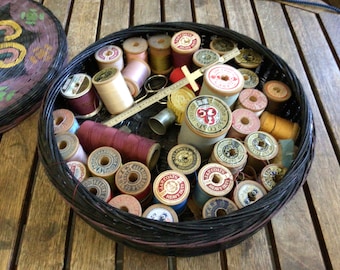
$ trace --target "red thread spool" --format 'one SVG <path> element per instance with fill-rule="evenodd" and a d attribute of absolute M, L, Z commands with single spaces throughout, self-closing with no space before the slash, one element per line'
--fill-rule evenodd
<path fill-rule="evenodd" d="M 105 125 L 88 120 L 83 122 L 77 132 L 77 135 L 86 152 L 92 152 L 93 150 L 102 146 L 110 146 L 116 149 L 121 155 L 124 163 L 130 161 L 138 161 L 148 166 L 151 171 L 154 168 L 159 158 L 161 148 L 160 144 L 153 140 L 134 134 L 125 132 L 115 128 L 105 126 Z"/>

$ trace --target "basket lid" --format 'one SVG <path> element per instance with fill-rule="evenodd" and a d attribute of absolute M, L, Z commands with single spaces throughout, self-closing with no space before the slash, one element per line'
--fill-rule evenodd
<path fill-rule="evenodd" d="M 66 36 L 60 23 L 50 11 L 39 3 L 29 0 L 3 0 L 0 4 L 0 133 L 5 132 L 17 125 L 35 111 L 39 106 L 43 96 L 49 85 L 64 64 L 67 56 L 67 47 Z"/>

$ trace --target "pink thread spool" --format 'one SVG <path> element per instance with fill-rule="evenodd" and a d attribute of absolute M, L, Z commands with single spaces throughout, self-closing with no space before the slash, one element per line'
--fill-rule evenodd
<path fill-rule="evenodd" d="M 114 67 L 121 71 L 124 67 L 123 52 L 121 48 L 117 46 L 113 45 L 107 45 L 97 51 L 96 50 L 95 56 L 98 66 L 100 70 L 106 68 L 110 67 Z"/>
<path fill-rule="evenodd" d="M 256 89 L 245 89 L 240 92 L 238 99 L 237 106 L 236 104 L 236 109 L 241 108 L 247 109 L 252 111 L 259 117 L 265 109 L 268 103 L 267 97 L 260 91 Z"/>
<path fill-rule="evenodd" d="M 250 133 L 258 131 L 260 128 L 260 120 L 258 116 L 253 112 L 249 110 L 245 109 L 237 109 L 232 112 L 232 124 L 230 129 L 227 135 L 229 137 L 241 139 L 243 139 Z"/>
<path fill-rule="evenodd" d="M 141 216 L 142 214 L 142 208 L 140 203 L 136 198 L 131 195 L 125 194 L 120 194 L 111 199 L 108 203 L 112 206 L 116 208 L 129 213 L 137 216 Z"/>
<path fill-rule="evenodd" d="M 139 161 L 146 165 L 151 170 L 154 168 L 159 158 L 161 148 L 160 144 L 153 140 L 134 134 L 125 132 L 115 128 L 108 127 L 100 123 L 88 120 L 83 122 L 77 132 L 77 136 L 87 152 L 91 152 L 95 149 L 102 146 L 110 146 L 116 149 L 120 153 L 124 163 L 131 161 Z"/>
<path fill-rule="evenodd" d="M 77 161 L 81 162 L 85 164 L 87 163 L 87 156 L 83 149 L 82 145 L 79 142 L 79 140 L 76 135 L 68 132 L 64 132 L 66 133 L 62 133 L 56 134 L 56 139 L 57 145 L 61 155 L 66 162 L 73 161 Z"/>
<path fill-rule="evenodd" d="M 148 43 L 144 38 L 140 37 L 133 37 L 126 39 L 122 44 L 125 55 L 128 63 L 133 59 L 139 59 L 144 61 L 148 64 L 148 52 L 147 54 L 148 47 Z"/>
<path fill-rule="evenodd" d="M 61 94 L 66 100 L 71 110 L 80 118 L 89 118 L 97 114 L 101 110 L 102 105 L 92 85 L 91 78 L 89 75 L 80 73 L 69 76 L 61 90 Z"/>

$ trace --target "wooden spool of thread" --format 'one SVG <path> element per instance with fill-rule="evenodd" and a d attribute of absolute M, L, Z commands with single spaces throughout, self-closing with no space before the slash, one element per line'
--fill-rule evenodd
<path fill-rule="evenodd" d="M 124 194 L 128 194 L 133 196 L 143 205 L 149 203 L 148 199 L 151 200 L 151 194 L 152 190 L 151 185 L 151 174 L 147 166 L 140 162 L 132 161 L 122 165 L 117 172 L 115 176 L 115 184 L 117 188 L 120 192 Z"/>
<path fill-rule="evenodd" d="M 255 181 L 251 180 L 245 180 L 243 181 L 238 183 L 235 188 L 234 191 L 233 195 L 233 199 L 238 208 L 242 208 L 251 204 L 255 202 L 267 194 L 266 190 L 265 189 L 262 185 Z"/>
<path fill-rule="evenodd" d="M 120 153 L 115 149 L 111 147 L 107 146 L 103 146 L 96 149 L 91 152 L 88 158 L 87 165 L 90 172 L 92 176 L 95 176 L 103 178 L 108 181 L 110 185 L 113 190 L 115 189 L 115 175 L 118 170 L 122 164 L 122 159 Z"/>
<path fill-rule="evenodd" d="M 258 53 L 252 49 L 250 48 L 243 48 L 241 49 L 240 50 L 240 54 L 237 56 L 235 58 L 236 63 L 240 66 L 244 68 L 252 69 L 257 67 L 262 63 L 263 57 Z"/>
<path fill-rule="evenodd" d="M 141 88 L 144 84 L 145 80 L 150 76 L 151 72 L 149 65 L 144 61 L 140 59 L 131 59 L 123 70 L 122 69 L 122 74 L 132 96 L 135 97 L 139 95 Z"/>
<path fill-rule="evenodd" d="M 175 121 L 176 121 L 177 124 L 181 125 L 183 121 L 185 116 L 185 112 L 186 108 L 190 101 L 194 99 L 196 97 L 195 96 L 194 92 L 185 86 L 183 87 L 178 89 L 170 93 L 167 100 L 167 107 L 172 110 L 176 117 Z"/>
<path fill-rule="evenodd" d="M 82 73 L 78 73 L 68 77 L 61 90 L 61 94 L 65 99 L 72 112 L 73 112 L 80 118 L 89 118 L 95 115 L 99 112 L 102 107 L 102 105 L 97 95 L 95 90 L 92 85 L 91 78 L 89 75 Z"/>
<path fill-rule="evenodd" d="M 287 169 L 278 165 L 279 164 L 267 164 L 262 170 L 259 177 L 260 182 L 265 188 L 268 191 L 272 190 L 277 184 L 277 183 L 281 181 L 287 171 Z"/>
<path fill-rule="evenodd" d="M 158 74 L 165 75 L 170 73 L 173 67 L 172 66 L 171 53 L 172 55 L 171 44 L 171 37 L 165 34 L 158 34 L 160 35 L 155 35 L 150 37 L 148 40 L 150 61 L 149 61 L 151 69 L 154 74 Z"/>
<path fill-rule="evenodd" d="M 208 218 L 221 217 L 225 216 L 237 210 L 238 210 L 238 208 L 235 203 L 231 200 L 227 198 L 223 197 L 214 197 L 210 199 L 204 204 L 202 211 L 202 216 L 204 219 Z"/>
<path fill-rule="evenodd" d="M 195 69 L 207 66 L 218 61 L 218 60 L 220 56 L 218 53 L 210 49 L 204 48 L 197 50 L 193 55 L 192 60 L 195 67 Z"/>
<path fill-rule="evenodd" d="M 123 77 L 120 71 L 116 68 L 107 68 L 98 72 L 93 76 L 92 81 L 100 96 L 107 110 L 112 114 L 118 114 L 124 111 L 133 105 L 134 101 L 126 82 Z"/>
<path fill-rule="evenodd" d="M 244 84 L 244 80 L 242 74 L 238 70 L 233 67 L 229 65 L 223 64 L 218 64 L 213 66 L 206 70 L 204 74 L 203 80 L 203 84 L 200 91 L 200 95 L 210 95 L 215 96 L 221 98 L 231 109 L 238 98 L 240 92 L 243 88 Z"/>
<path fill-rule="evenodd" d="M 84 187 L 91 193 L 100 199 L 106 202 L 109 202 L 112 197 L 111 189 L 109 184 L 105 179 L 98 177 L 89 177 L 81 182 Z"/>
<path fill-rule="evenodd" d="M 236 109 L 240 108 L 247 109 L 253 112 L 254 112 L 259 118 L 267 106 L 268 102 L 267 97 L 260 91 L 256 89 L 251 88 L 247 88 L 242 90 L 239 95 L 238 100 L 236 107 Z"/>
<path fill-rule="evenodd" d="M 164 222 L 178 222 L 178 216 L 176 212 L 170 207 L 163 204 L 154 204 L 150 206 L 143 212 L 142 216 L 149 219 Z"/>
<path fill-rule="evenodd" d="M 167 170 L 160 173 L 155 179 L 153 185 L 153 189 L 154 199 L 155 203 L 161 203 L 170 207 L 179 215 L 184 212 L 187 202 L 190 191 L 190 185 L 189 181 L 185 175 L 177 171 L 171 170 Z"/>
<path fill-rule="evenodd" d="M 278 140 L 285 139 L 291 139 L 295 141 L 297 138 L 299 134 L 300 128 L 298 124 L 299 123 L 295 123 L 271 113 L 264 111 L 261 116 L 260 119 L 260 130 L 266 132 L 270 134 Z"/>
<path fill-rule="evenodd" d="M 267 111 L 274 114 L 279 113 L 284 104 L 289 100 L 292 94 L 291 89 L 284 83 L 280 81 L 274 80 L 270 80 L 272 81 L 267 81 L 263 86 L 263 93 L 267 96 L 268 102 L 268 104 L 266 110 Z"/>
<path fill-rule="evenodd" d="M 247 162 L 248 157 L 246 148 L 244 146 L 240 141 L 233 138 L 225 138 L 215 144 L 209 162 L 214 163 L 218 163 L 229 169 L 234 176 L 238 175 L 240 171 L 242 171 L 245 166 Z"/>
<path fill-rule="evenodd" d="M 81 182 L 85 179 L 89 177 L 89 172 L 86 165 L 84 163 L 77 161 L 70 161 L 66 163 L 68 164 L 67 165 L 70 170 L 72 174 L 77 180 Z"/>
<path fill-rule="evenodd" d="M 122 45 L 127 61 L 127 63 L 134 59 L 138 59 L 148 63 L 148 44 L 147 40 L 141 37 L 132 37 L 125 40 Z"/>
<path fill-rule="evenodd" d="M 151 170 L 155 167 L 160 155 L 161 147 L 159 143 L 153 140 L 134 134 L 125 132 L 115 128 L 105 126 L 105 125 L 88 120 L 83 122 L 77 132 L 78 139 L 84 145 L 84 149 L 88 152 L 92 152 L 93 150 L 102 146 L 110 146 L 116 149 L 120 154 L 124 163 L 131 161 L 138 161 L 143 163 Z M 135 149 L 132 152 L 131 149 Z"/>
<path fill-rule="evenodd" d="M 253 112 L 247 109 L 237 109 L 232 112 L 232 124 L 227 136 L 239 139 L 243 139 L 249 134 L 258 131 L 260 128 L 260 120 L 258 116 Z"/>
<path fill-rule="evenodd" d="M 218 163 L 208 163 L 199 170 L 197 182 L 193 194 L 193 199 L 196 204 L 199 208 L 203 208 L 204 204 L 212 197 L 218 197 L 225 196 L 233 189 L 234 183 L 233 176 L 229 169 L 225 167 Z"/>
<path fill-rule="evenodd" d="M 201 39 L 199 35 L 195 32 L 190 30 L 183 30 L 174 34 L 171 39 L 172 57 L 173 65 L 176 69 L 176 67 L 181 67 L 185 65 L 190 68 L 192 61 L 192 57 L 195 52 L 200 48 L 201 43 Z"/>
<path fill-rule="evenodd" d="M 182 123 L 178 136 L 177 144 L 192 144 L 200 153 L 202 158 L 210 157 L 214 144 L 224 138 L 229 130 L 232 121 L 231 110 L 221 99 L 211 96 L 197 96 L 188 105 L 186 109 L 185 119 Z"/>
<path fill-rule="evenodd" d="M 96 51 L 95 56 L 98 66 L 100 70 L 111 67 L 114 67 L 121 71 L 124 67 L 123 52 L 121 48 L 117 46 L 113 45 L 108 45 L 103 47 Z"/>
<path fill-rule="evenodd" d="M 212 39 L 209 45 L 210 49 L 216 52 L 220 55 L 223 55 L 237 47 L 237 43 L 232 40 L 226 38 L 218 37 L 217 37 Z"/>
<path fill-rule="evenodd" d="M 258 75 L 254 72 L 252 70 L 243 68 L 239 68 L 238 71 L 243 75 L 244 81 L 244 88 L 247 89 L 252 89 L 256 87 L 259 83 L 259 79 Z"/>
<path fill-rule="evenodd" d="M 56 142 L 60 153 L 62 157 L 66 162 L 73 161 L 77 161 L 81 162 L 85 164 L 87 163 L 87 155 L 84 150 L 78 138 L 75 134 L 67 132 L 63 133 L 59 133 L 55 135 L 56 137 Z"/>
<path fill-rule="evenodd" d="M 79 124 L 72 111 L 71 111 L 67 109 L 58 109 L 53 111 L 53 118 L 54 132 L 55 134 L 67 132 L 74 133 L 78 130 L 79 126 Z"/>
<path fill-rule="evenodd" d="M 259 131 L 248 134 L 245 139 L 244 144 L 248 153 L 248 165 L 254 168 L 256 172 L 260 172 L 264 166 L 270 163 L 276 156 L 278 152 L 278 143 L 274 137 L 268 133 L 262 131 Z"/>
<path fill-rule="evenodd" d="M 112 198 L 108 203 L 112 206 L 116 208 L 129 213 L 137 216 L 141 216 L 142 214 L 142 208 L 140 202 L 133 196 L 126 194 L 121 194 Z"/>

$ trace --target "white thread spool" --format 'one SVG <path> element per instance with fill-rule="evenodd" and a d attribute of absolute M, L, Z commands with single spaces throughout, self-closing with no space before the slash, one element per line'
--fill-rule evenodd
<path fill-rule="evenodd" d="M 178 216 L 174 210 L 170 207 L 163 204 L 154 204 L 150 206 L 143 212 L 142 216 L 149 219 L 154 220 L 165 222 L 178 222 Z"/>
<path fill-rule="evenodd" d="M 267 193 L 265 189 L 262 185 L 255 181 L 251 180 L 245 180 L 240 182 L 236 185 L 236 186 L 234 190 L 233 197 L 233 199 L 236 205 L 240 208 L 242 208 L 251 204 L 255 202 L 261 198 Z"/>
<path fill-rule="evenodd" d="M 111 198 L 112 197 L 111 190 L 109 183 L 104 179 L 99 177 L 89 177 L 81 182 L 87 190 L 100 199 L 106 202 L 108 202 Z"/>
<path fill-rule="evenodd" d="M 178 136 L 178 144 L 192 144 L 200 153 L 202 158 L 206 158 L 210 156 L 214 144 L 224 138 L 230 128 L 232 120 L 231 111 L 229 107 L 219 98 L 211 96 L 198 96 L 189 103 L 186 109 L 185 119 L 182 123 Z"/>
<path fill-rule="evenodd" d="M 257 74 L 251 70 L 249 69 L 244 68 L 240 68 L 238 69 L 243 76 L 244 80 L 244 88 L 254 88 L 258 85 L 259 81 L 259 78 Z"/>
<path fill-rule="evenodd" d="M 241 91 L 239 95 L 238 100 L 236 107 L 236 109 L 241 108 L 250 110 L 255 113 L 259 118 L 265 109 L 267 107 L 268 101 L 266 96 L 260 91 L 256 89 L 252 89 L 248 88 Z"/>
<path fill-rule="evenodd" d="M 129 89 L 120 71 L 116 68 L 107 68 L 100 71 L 93 76 L 92 81 L 106 108 L 111 114 L 119 114 L 133 105 L 134 101 Z"/>
<path fill-rule="evenodd" d="M 121 71 L 124 67 L 123 52 L 121 48 L 117 46 L 113 45 L 108 45 L 103 47 L 96 51 L 95 56 L 99 69 L 101 70 L 105 68 L 114 67 Z"/>
<path fill-rule="evenodd" d="M 217 61 L 218 61 L 219 57 L 220 57 L 218 53 L 210 49 L 204 48 L 197 50 L 193 55 L 193 62 L 196 67 L 199 68 L 210 65 L 211 64 Z"/>
<path fill-rule="evenodd" d="M 55 134 L 57 145 L 61 155 L 65 161 L 77 161 L 81 162 L 85 164 L 87 163 L 87 155 L 83 149 L 83 148 L 79 142 L 79 141 L 78 137 L 74 134 L 72 133 L 67 132 L 63 133 Z"/>
<path fill-rule="evenodd" d="M 148 41 L 141 37 L 130 37 L 132 38 L 127 38 L 123 43 L 122 45 L 124 50 L 127 61 L 127 63 L 134 59 L 139 59 L 144 61 L 148 64 L 148 56 L 147 52 L 148 48 Z"/>
<path fill-rule="evenodd" d="M 232 124 L 227 136 L 240 139 L 244 139 L 250 133 L 258 131 L 260 128 L 260 120 L 258 116 L 253 112 L 247 109 L 244 109 L 240 108 L 242 109 L 237 109 L 232 112 Z"/>
<path fill-rule="evenodd" d="M 87 168 L 85 164 L 81 162 L 77 161 L 70 161 L 66 163 L 75 178 L 79 181 L 81 182 L 85 179 L 89 177 L 89 173 Z"/>
<path fill-rule="evenodd" d="M 53 111 L 53 117 L 54 123 L 53 121 L 54 127 L 54 132 L 55 134 L 59 133 L 68 132 L 75 134 L 79 127 L 79 124 L 72 111 L 71 111 L 67 109 L 58 109 Z"/>

